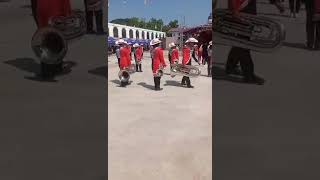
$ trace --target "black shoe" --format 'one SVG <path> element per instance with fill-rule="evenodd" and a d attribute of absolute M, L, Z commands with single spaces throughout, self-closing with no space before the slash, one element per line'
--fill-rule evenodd
<path fill-rule="evenodd" d="M 100 35 L 107 35 L 107 33 L 103 31 L 99 31 L 95 34 Z"/>
<path fill-rule="evenodd" d="M 308 50 L 313 50 L 314 48 L 312 44 L 311 43 L 307 43 L 307 45 L 306 45 Z"/>
<path fill-rule="evenodd" d="M 225 73 L 228 75 L 232 74 L 237 75 L 242 75 L 241 69 L 240 71 L 238 68 L 234 68 L 236 69 L 226 69 Z"/>
<path fill-rule="evenodd" d="M 259 85 L 263 85 L 265 82 L 265 80 L 264 79 L 259 77 L 255 75 L 251 77 L 245 77 L 244 80 L 246 83 L 250 83 Z"/>
<path fill-rule="evenodd" d="M 87 30 L 87 34 L 94 34 L 97 33 L 93 30 Z"/>
<path fill-rule="evenodd" d="M 191 85 L 187 85 L 187 88 L 193 88 L 195 87 Z"/>

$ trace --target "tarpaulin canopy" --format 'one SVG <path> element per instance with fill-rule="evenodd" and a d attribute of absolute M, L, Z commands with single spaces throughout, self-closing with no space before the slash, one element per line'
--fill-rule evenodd
<path fill-rule="evenodd" d="M 112 37 L 108 37 L 108 42 L 107 40 L 108 44 L 109 45 L 115 45 L 116 39 Z"/>

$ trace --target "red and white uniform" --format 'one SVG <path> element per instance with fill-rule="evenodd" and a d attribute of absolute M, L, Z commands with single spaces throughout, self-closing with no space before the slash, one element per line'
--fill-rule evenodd
<path fill-rule="evenodd" d="M 142 47 L 137 47 L 139 48 L 136 48 L 135 52 L 135 56 L 137 61 L 141 61 L 142 60 L 143 52 Z"/>
<path fill-rule="evenodd" d="M 130 49 L 131 48 L 125 47 L 121 47 L 120 50 L 120 69 L 122 70 L 131 65 Z"/>
<path fill-rule="evenodd" d="M 171 64 L 174 64 L 176 61 L 179 62 L 179 52 L 177 48 L 174 48 L 171 53 Z"/>
<path fill-rule="evenodd" d="M 39 26 L 39 28 L 44 27 L 48 25 L 49 19 L 55 16 L 69 16 L 71 13 L 71 9 L 70 0 L 37 0 L 37 18 Z"/>
<path fill-rule="evenodd" d="M 189 47 L 185 46 L 183 49 L 182 53 L 183 57 L 182 62 L 183 65 L 191 65 L 191 49 Z"/>
<path fill-rule="evenodd" d="M 160 65 L 163 65 L 161 66 L 166 67 L 166 64 L 164 60 L 164 56 L 163 49 L 159 47 L 158 47 L 154 49 L 153 50 L 153 54 L 152 69 L 154 74 L 160 69 Z"/>

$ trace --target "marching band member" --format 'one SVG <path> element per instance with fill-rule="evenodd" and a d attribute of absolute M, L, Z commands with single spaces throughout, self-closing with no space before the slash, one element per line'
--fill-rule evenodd
<path fill-rule="evenodd" d="M 59 16 L 69 16 L 71 13 L 71 8 L 70 1 L 68 0 L 37 0 L 32 2 L 35 9 L 35 14 L 38 27 L 38 28 L 42 28 L 48 26 L 49 22 L 49 21 L 52 17 Z M 48 64 L 41 61 L 41 73 L 43 77 L 48 78 L 52 78 L 57 73 L 59 73 L 63 71 L 63 58 L 56 63 L 54 64 Z M 44 56 L 46 55 L 44 50 Z"/>
<path fill-rule="evenodd" d="M 120 69 L 120 50 L 124 43 L 124 40 L 122 39 L 118 39 L 120 40 L 116 41 L 116 56 L 118 60 L 118 65 Z"/>
<path fill-rule="evenodd" d="M 228 59 L 226 65 L 226 74 L 240 74 L 240 72 L 236 69 L 239 62 L 242 70 L 242 73 L 244 77 L 244 81 L 248 83 L 255 83 L 260 85 L 264 84 L 264 80 L 255 75 L 254 70 L 254 64 L 251 57 L 250 51 L 251 50 L 238 47 L 232 47 L 229 53 Z M 240 15 L 238 13 L 243 12 L 251 14 L 257 14 L 256 8 L 257 2 L 256 4 L 256 0 L 229 0 L 228 2 L 229 8 L 232 12 L 235 19 L 239 19 Z"/>
<path fill-rule="evenodd" d="M 157 38 L 154 38 L 150 43 L 150 44 L 152 47 L 152 69 L 154 77 L 155 91 L 161 90 L 160 85 L 160 83 L 161 77 L 156 76 L 157 72 L 161 67 L 161 65 L 164 69 L 166 66 L 166 64 L 164 60 L 164 55 L 163 50 L 160 46 L 161 41 Z"/>
<path fill-rule="evenodd" d="M 55 16 L 67 16 L 71 14 L 71 9 L 70 0 L 37 0 L 36 3 L 37 12 L 36 10 L 37 15 L 37 19 L 39 27 L 39 28 L 44 27 L 46 27 L 49 23 L 50 18 L 54 17 Z"/>
<path fill-rule="evenodd" d="M 178 64 L 179 62 L 179 52 L 177 48 L 175 42 L 174 44 L 173 42 L 169 44 L 170 50 L 169 49 L 169 54 L 168 54 L 170 65 L 170 69 L 172 66 L 172 64 Z"/>
<path fill-rule="evenodd" d="M 102 35 L 107 34 L 104 32 L 103 23 L 103 10 L 102 12 L 103 6 L 103 0 L 84 0 L 85 3 L 86 15 L 87 29 L 87 33 L 92 34 L 96 32 L 93 29 L 93 16 L 95 16 L 97 33 L 98 35 Z"/>
<path fill-rule="evenodd" d="M 141 64 L 143 51 L 142 53 L 142 47 L 137 43 L 132 46 L 136 49 L 134 51 L 134 55 L 136 66 L 136 71 L 138 72 L 142 72 L 142 68 L 141 67 L 142 65 Z"/>
<path fill-rule="evenodd" d="M 199 61 L 196 59 L 195 55 L 192 51 L 196 42 L 197 44 L 198 42 L 199 41 L 194 38 L 190 38 L 185 42 L 186 44 L 183 49 L 183 55 L 182 64 L 185 65 L 191 65 L 191 60 L 192 58 L 200 65 Z M 191 84 L 190 78 L 186 76 L 183 76 L 181 84 L 183 85 L 187 84 L 188 89 L 189 88 L 193 88 L 193 86 Z"/>
<path fill-rule="evenodd" d="M 211 76 L 212 76 L 212 69 L 213 65 L 212 67 L 213 63 L 212 50 L 212 41 L 209 42 L 208 51 L 207 49 L 208 53 L 208 77 Z"/>
<path fill-rule="evenodd" d="M 130 50 L 129 46 L 127 42 L 123 40 L 119 43 L 123 45 L 124 46 L 120 48 L 120 70 L 126 69 L 127 68 L 131 65 Z M 125 82 L 127 83 L 121 81 L 121 86 L 125 86 L 128 85 L 128 82 Z"/>
<path fill-rule="evenodd" d="M 199 48 L 198 55 L 198 59 L 200 63 L 204 63 L 201 61 L 203 61 L 202 56 L 203 48 L 203 44 L 201 44 Z"/>

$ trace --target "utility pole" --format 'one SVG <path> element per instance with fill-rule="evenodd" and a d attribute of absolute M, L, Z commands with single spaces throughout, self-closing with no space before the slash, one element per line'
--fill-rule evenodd
<path fill-rule="evenodd" d="M 181 19 L 183 19 L 180 24 L 180 26 L 181 32 L 179 32 L 180 34 L 180 47 L 182 50 L 183 46 L 183 39 L 184 35 L 183 32 L 185 29 L 185 17 L 183 14 L 183 18 Z"/>

